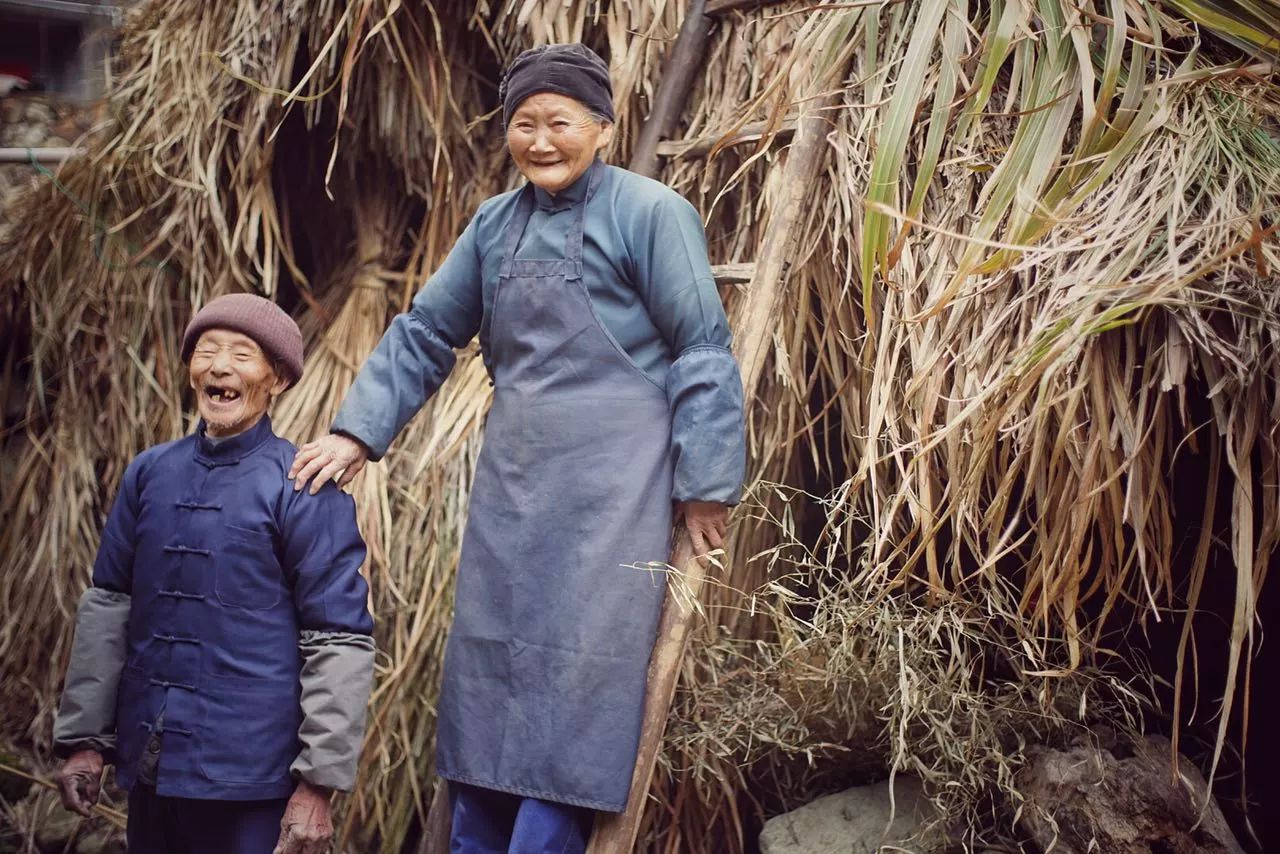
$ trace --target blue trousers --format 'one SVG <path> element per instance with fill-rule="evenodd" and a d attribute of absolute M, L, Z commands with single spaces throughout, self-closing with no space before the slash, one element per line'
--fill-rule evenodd
<path fill-rule="evenodd" d="M 594 810 L 505 793 L 450 781 L 448 785 L 451 810 L 450 854 L 583 854 L 592 826 Z"/>
<path fill-rule="evenodd" d="M 228 801 L 185 799 L 157 795 L 153 787 L 137 784 L 130 790 L 126 833 L 128 854 L 271 854 L 280 834 L 280 824 L 288 799 L 257 801 Z"/>

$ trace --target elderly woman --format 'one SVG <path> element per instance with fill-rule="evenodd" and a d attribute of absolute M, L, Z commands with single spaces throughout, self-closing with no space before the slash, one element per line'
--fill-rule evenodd
<path fill-rule="evenodd" d="M 454 851 L 571 851 L 583 848 L 594 810 L 620 812 L 625 806 L 639 738 L 646 673 L 664 593 L 662 578 L 635 565 L 668 560 L 674 509 L 702 552 L 722 545 L 728 507 L 739 498 L 745 456 L 741 383 L 724 312 L 714 286 L 699 215 L 690 204 L 662 184 L 602 163 L 597 156 L 613 136 L 612 92 L 605 62 L 583 45 L 555 45 L 524 52 L 508 70 L 501 91 L 508 147 L 527 185 L 484 202 L 443 264 L 390 327 L 352 386 L 330 434 L 301 448 L 291 472 L 297 489 L 337 479 L 344 485 L 371 459 L 376 460 L 451 371 L 455 352 L 478 333 L 494 389 L 458 570 L 454 621 L 446 652 L 439 710 L 437 771 L 450 782 Z"/>

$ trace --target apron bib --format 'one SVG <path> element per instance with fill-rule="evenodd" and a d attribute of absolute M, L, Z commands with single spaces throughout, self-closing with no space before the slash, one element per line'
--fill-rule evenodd
<path fill-rule="evenodd" d="M 568 235 L 563 260 L 516 260 L 514 255 L 535 203 L 531 185 L 525 188 L 507 230 L 489 334 L 495 391 L 475 476 L 458 573 L 454 620 L 446 651 L 438 722 L 438 773 L 445 778 L 507 792 L 614 812 L 624 810 L 638 745 L 648 665 L 665 591 L 664 576 L 632 565 L 669 560 L 672 517 L 671 417 L 665 392 L 634 363 L 600 322 L 582 279 L 583 216 L 604 171 L 597 163 Z"/>

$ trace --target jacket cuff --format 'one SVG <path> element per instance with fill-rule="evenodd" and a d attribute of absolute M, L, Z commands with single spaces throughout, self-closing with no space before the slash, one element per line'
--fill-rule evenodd
<path fill-rule="evenodd" d="M 354 786 L 366 719 L 366 710 L 372 687 L 375 647 L 371 636 L 338 632 L 302 631 L 299 645 L 302 658 L 301 683 L 301 705 L 303 717 L 299 732 L 302 750 L 291 766 L 291 773 L 314 785 L 349 792 Z"/>
<path fill-rule="evenodd" d="M 666 382 L 667 395 L 672 414 L 672 449 L 675 465 L 673 495 L 674 501 L 706 501 L 732 505 L 740 501 L 746 454 L 743 392 L 739 367 L 731 351 L 724 347 L 704 344 L 685 349 L 669 369 Z"/>
<path fill-rule="evenodd" d="M 95 587 L 84 590 L 79 602 L 70 661 L 53 732 L 55 751 L 64 756 L 81 749 L 94 748 L 107 755 L 114 754 L 116 706 L 119 681 L 127 657 L 127 630 L 132 598 L 126 594 Z"/>
<path fill-rule="evenodd" d="M 65 759 L 78 752 L 85 750 L 93 750 L 101 754 L 105 763 L 110 764 L 115 764 L 117 743 L 116 736 L 109 736 L 89 737 L 60 741 L 56 739 L 53 745 L 53 754 L 60 759 Z"/>

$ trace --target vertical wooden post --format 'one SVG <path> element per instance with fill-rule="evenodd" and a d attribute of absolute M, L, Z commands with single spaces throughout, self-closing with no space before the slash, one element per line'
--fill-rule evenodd
<path fill-rule="evenodd" d="M 447 789 L 448 783 L 445 779 L 437 777 L 434 790 L 418 850 L 418 854 L 448 854 L 451 825 L 451 816 Z"/>
<path fill-rule="evenodd" d="M 760 380 L 768 351 L 773 343 L 772 329 L 777 305 L 785 287 L 786 274 L 798 237 L 795 226 L 824 160 L 827 120 L 823 111 L 835 104 L 836 93 L 803 105 L 795 139 L 784 166 L 782 195 L 772 213 L 735 337 L 735 349 L 742 370 L 745 399 L 749 406 Z M 599 815 L 587 854 L 627 854 L 633 850 L 691 628 L 692 604 L 699 597 L 706 570 L 701 560 L 694 556 L 688 535 L 681 531 L 670 563 L 682 574 L 683 595 L 675 595 L 669 586 L 650 663 L 640 744 L 625 812 Z"/>
<path fill-rule="evenodd" d="M 674 131 L 676 123 L 683 112 L 695 75 L 701 68 L 713 19 L 704 14 L 707 0 L 691 0 L 685 17 L 663 72 L 651 111 L 641 131 L 628 170 L 651 178 L 656 177 L 659 170 L 658 144 Z"/>

